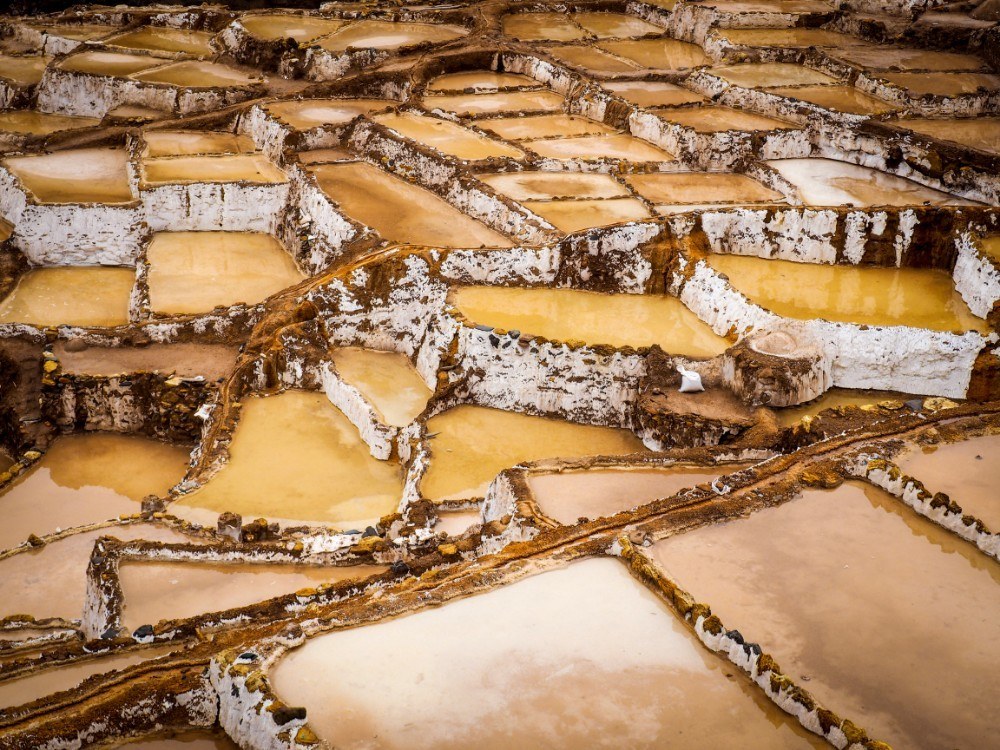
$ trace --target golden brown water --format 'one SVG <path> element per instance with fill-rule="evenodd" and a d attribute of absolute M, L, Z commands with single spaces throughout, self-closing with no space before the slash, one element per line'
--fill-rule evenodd
<path fill-rule="evenodd" d="M 861 207 L 886 206 L 941 205 L 973 205 L 973 202 L 927 187 L 901 177 L 865 167 L 828 159 L 805 158 L 775 160 L 766 162 L 797 188 L 801 197 L 806 204 L 819 206 L 850 205 Z"/>
<path fill-rule="evenodd" d="M 31 614 L 38 619 L 49 617 L 61 617 L 69 620 L 82 618 L 86 588 L 86 570 L 96 540 L 103 536 L 111 536 L 123 541 L 138 539 L 175 543 L 191 540 L 177 532 L 151 524 L 133 524 L 125 526 L 105 528 L 73 535 L 34 550 L 18 554 L 0 561 L 0 599 L 6 612 Z"/>
<path fill-rule="evenodd" d="M 135 278 L 134 269 L 103 267 L 51 267 L 28 270 L 19 280 L 13 291 L 0 302 L 0 322 L 14 322 L 45 326 L 69 325 L 90 326 L 114 326 L 127 324 L 129 317 L 129 301 Z"/>
<path fill-rule="evenodd" d="M 335 31 L 344 26 L 346 22 L 339 20 L 290 14 L 267 14 L 255 15 L 247 14 L 240 17 L 240 22 L 249 33 L 256 37 L 267 40 L 277 40 L 290 38 L 300 43 L 305 43 Z"/>
<path fill-rule="evenodd" d="M 986 321 L 974 316 L 955 289 L 950 275 L 943 270 L 931 269 L 835 266 L 764 259 L 755 257 L 717 254 L 709 257 L 709 265 L 730 277 L 730 283 L 756 303 L 779 315 L 800 319 L 822 318 L 827 320 L 878 326 L 900 325 L 947 331 L 989 331 Z"/>
<path fill-rule="evenodd" d="M 810 690 L 819 701 L 866 728 L 872 736 L 896 747 L 988 747 L 995 724 L 992 708 L 1000 702 L 1000 683 L 994 677 L 1000 650 L 1000 567 L 972 546 L 917 515 L 877 488 L 848 484 L 833 491 L 812 490 L 780 508 L 756 512 L 748 518 L 692 531 L 655 544 L 651 551 L 675 580 L 699 601 L 706 602 L 729 628 L 738 628 L 748 640 L 758 641 L 792 677 Z"/>
<path fill-rule="evenodd" d="M 664 29 L 635 16 L 622 13 L 600 12 L 579 12 L 572 15 L 573 20 L 587 31 L 599 38 L 639 37 L 648 34 L 664 34 Z"/>
<path fill-rule="evenodd" d="M 713 357 L 723 352 L 728 346 L 726 340 L 714 333 L 676 298 L 664 295 L 606 294 L 568 289 L 469 286 L 456 288 L 451 295 L 454 305 L 471 321 L 561 341 L 582 340 L 590 344 L 640 347 L 658 344 L 669 353 L 692 357 Z M 620 325 L 623 320 L 630 321 L 628 326 Z"/>
<path fill-rule="evenodd" d="M 47 64 L 51 61 L 51 57 L 36 55 L 15 56 L 11 55 L 0 55 L 0 77 L 14 82 L 21 85 L 33 85 L 38 83 L 41 79 Z"/>
<path fill-rule="evenodd" d="M 213 55 L 214 51 L 209 42 L 214 35 L 210 32 L 150 26 L 107 38 L 104 43 L 114 46 L 159 51 L 179 52 L 201 56 Z"/>
<path fill-rule="evenodd" d="M 227 510 L 252 518 L 261 517 L 338 525 L 345 529 L 364 527 L 396 509 L 402 496 L 403 476 L 398 464 L 374 459 L 356 429 L 323 393 L 292 390 L 268 397 L 246 398 L 230 449 L 230 461 L 204 487 L 170 506 L 171 513 L 204 520 Z"/>
<path fill-rule="evenodd" d="M 836 58 L 866 68 L 878 70 L 919 71 L 975 71 L 984 69 L 985 64 L 982 59 L 974 55 L 945 52 L 934 50 L 887 46 L 872 46 L 868 47 L 855 47 L 838 51 L 832 55 Z"/>
<path fill-rule="evenodd" d="M 977 243 L 980 249 L 988 258 L 1000 262 L 1000 235 L 982 237 Z"/>
<path fill-rule="evenodd" d="M 613 559 L 589 559 L 482 594 L 381 623 L 317 637 L 281 659 L 269 674 L 273 688 L 285 703 L 307 706 L 310 727 L 333 746 L 350 750 L 360 748 L 591 748 L 595 737 L 614 738 L 607 746 L 638 748 L 778 748 L 820 746 L 745 680 L 728 662 L 706 650 L 666 607 Z M 330 679 L 331 670 L 344 679 Z"/>
<path fill-rule="evenodd" d="M 180 649 L 176 645 L 142 649 L 131 653 L 101 657 L 84 661 L 74 665 L 53 668 L 9 682 L 0 683 L 0 707 L 12 707 L 25 704 L 45 696 L 75 687 L 88 677 L 109 672 L 113 670 L 120 670 Z"/>
<path fill-rule="evenodd" d="M 422 98 L 427 109 L 439 109 L 461 115 L 489 114 L 503 112 L 534 111 L 560 111 L 564 100 L 560 95 L 548 90 L 539 91 L 522 91 L 476 94 L 448 95 L 433 95 Z"/>
<path fill-rule="evenodd" d="M 775 409 L 775 413 L 781 426 L 792 426 L 808 416 L 813 416 L 826 409 L 847 406 L 856 406 L 860 407 L 876 405 L 880 402 L 889 400 L 904 401 L 911 397 L 902 394 L 890 391 L 864 390 L 832 388 L 818 398 L 797 406 Z"/>
<path fill-rule="evenodd" d="M 603 50 L 631 61 L 644 68 L 664 70 L 684 70 L 707 64 L 711 61 L 698 45 L 667 38 L 641 40 L 601 42 L 599 46 Z"/>
<path fill-rule="evenodd" d="M 505 35 L 523 41 L 572 41 L 586 38 L 586 32 L 570 20 L 565 14 L 553 12 L 529 12 L 527 13 L 513 13 L 503 16 L 501 20 L 502 30 Z"/>
<path fill-rule="evenodd" d="M 142 134 L 146 145 L 144 156 L 148 158 L 182 155 L 215 154 L 231 154 L 255 151 L 254 143 L 248 136 L 225 132 L 209 131 L 159 130 L 147 130 Z"/>
<path fill-rule="evenodd" d="M 828 12 L 832 10 L 831 4 L 822 0 L 712 0 L 711 6 L 724 13 L 764 13 L 771 12 L 794 13 Z"/>
<path fill-rule="evenodd" d="M 980 519 L 994 532 L 1000 532 L 1000 499 L 996 492 L 1000 476 L 1000 436 L 988 435 L 954 443 L 946 443 L 914 449 L 897 458 L 896 462 L 905 473 L 917 478 L 932 492 L 944 492 L 963 508 L 964 514 L 970 514 Z"/>
<path fill-rule="evenodd" d="M 732 465 L 724 467 L 702 467 L 681 465 L 667 468 L 607 468 L 529 475 L 528 485 L 540 509 L 545 515 L 562 524 L 576 524 L 581 516 L 590 520 L 610 516 L 662 498 L 670 497 L 683 489 L 714 480 L 721 476 L 738 470 L 744 465 Z"/>
<path fill-rule="evenodd" d="M 159 83 L 183 87 L 223 87 L 247 85 L 262 80 L 257 74 L 251 75 L 235 68 L 223 64 L 203 61 L 185 61 L 168 65 L 157 69 L 135 74 L 133 77 L 138 80 L 153 83 Z"/>
<path fill-rule="evenodd" d="M 158 159 L 145 159 L 142 164 L 142 178 L 144 185 L 151 186 L 167 184 L 187 184 L 195 182 L 233 182 L 242 181 L 254 183 L 271 184 L 286 182 L 288 177 L 262 154 L 246 154 L 215 155 L 203 156 L 182 156 Z"/>
<path fill-rule="evenodd" d="M 146 346 L 104 347 L 92 346 L 81 348 L 82 341 L 74 340 L 70 351 L 64 341 L 56 342 L 52 349 L 61 366 L 63 372 L 96 376 L 106 376 L 142 372 L 172 373 L 182 377 L 194 377 L 201 376 L 213 382 L 233 370 L 238 353 L 237 347 L 224 345 L 189 343 L 151 344 Z"/>
<path fill-rule="evenodd" d="M 448 499 L 466 499 L 484 495 L 488 485 L 500 471 L 520 463 L 546 458 L 625 454 L 646 451 L 641 441 L 630 432 L 622 429 L 577 424 L 555 419 L 468 405 L 460 405 L 432 418 L 427 422 L 432 460 L 420 486 L 422 496 L 436 501 Z"/>
<path fill-rule="evenodd" d="M 779 87 L 768 89 L 770 93 L 812 103 L 825 108 L 840 112 L 863 115 L 882 114 L 895 111 L 896 107 L 882 100 L 864 93 L 850 85 L 838 85 L 836 86 L 815 86 Z"/>
<path fill-rule="evenodd" d="M 870 44 L 856 37 L 825 29 L 794 27 L 793 28 L 733 29 L 714 29 L 712 34 L 734 44 L 757 47 L 807 47 L 811 46 L 839 48 L 843 47 L 866 46 Z"/>
<path fill-rule="evenodd" d="M 609 175 L 599 173 L 557 172 L 510 172 L 506 173 L 478 175 L 479 179 L 488 184 L 498 191 L 516 200 L 546 200 L 563 197 L 586 198 L 609 198 L 626 197 L 630 194 L 627 189 Z"/>
<path fill-rule="evenodd" d="M 0 114 L 0 131 L 12 132 L 36 135 L 47 135 L 58 131 L 90 127 L 99 124 L 100 120 L 93 118 L 67 116 L 38 112 L 30 110 L 9 110 Z"/>
<path fill-rule="evenodd" d="M 410 423 L 422 412 L 432 393 L 405 354 L 352 347 L 334 348 L 330 354 L 336 368 L 343 380 L 359 389 L 375 408 L 386 424 L 401 427 Z"/>
<path fill-rule="evenodd" d="M 802 65 L 786 63 L 744 63 L 709 68 L 708 72 L 738 86 L 749 88 L 766 87 L 810 85 L 825 85 L 838 83 L 838 79 Z"/>
<path fill-rule="evenodd" d="M 83 51 L 70 56 L 57 63 L 57 67 L 64 70 L 99 75 L 123 77 L 166 64 L 164 59 L 145 55 L 100 51 Z"/>
<path fill-rule="evenodd" d="M 148 278 L 150 305 L 152 310 L 159 313 L 180 314 L 207 312 L 218 306 L 229 306 L 240 303 L 255 304 L 303 279 L 291 256 L 273 236 L 260 233 L 226 232 L 164 232 L 153 235 L 148 247 L 147 257 L 149 265 Z"/>
<path fill-rule="evenodd" d="M 947 97 L 975 94 L 981 88 L 991 92 L 1000 89 L 1000 75 L 984 73 L 940 72 L 931 72 L 927 73 L 882 73 L 879 77 L 899 86 L 913 96 L 935 95 Z"/>
<path fill-rule="evenodd" d="M 523 205 L 548 221 L 561 231 L 569 233 L 585 229 L 636 220 L 640 220 L 652 218 L 644 204 L 633 198 L 617 198 L 606 200 L 528 201 L 524 201 Z"/>
<path fill-rule="evenodd" d="M 525 155 L 520 149 L 489 138 L 455 123 L 441 119 L 409 113 L 388 113 L 372 118 L 377 122 L 413 140 L 460 159 L 477 160 L 502 157 L 520 159 Z"/>
<path fill-rule="evenodd" d="M 300 163 L 304 165 L 330 163 L 340 161 L 358 161 L 357 157 L 344 149 L 340 148 L 326 148 L 296 152 Z"/>
<path fill-rule="evenodd" d="M 319 46 L 332 52 L 342 52 L 350 48 L 370 48 L 386 50 L 427 43 L 437 44 L 456 39 L 468 34 L 467 30 L 460 26 L 407 22 L 392 22 L 377 20 L 362 20 L 349 25 L 318 41 Z"/>
<path fill-rule="evenodd" d="M 266 109 L 295 129 L 304 130 L 319 126 L 345 124 L 360 115 L 383 109 L 399 103 L 390 100 L 361 98 L 363 99 L 318 99 L 296 100 L 275 102 L 265 105 Z"/>
<path fill-rule="evenodd" d="M 732 130 L 747 131 L 794 129 L 796 125 L 782 120 L 727 107 L 710 105 L 696 107 L 656 110 L 660 117 L 670 122 L 691 128 L 699 133 L 714 133 Z"/>
<path fill-rule="evenodd" d="M 594 160 L 602 158 L 626 160 L 632 162 L 668 162 L 676 160 L 674 155 L 647 142 L 629 135 L 601 135 L 524 141 L 523 145 L 541 156 L 562 160 L 575 159 Z"/>
<path fill-rule="evenodd" d="M 88 433 L 59 437 L 32 469 L 19 477 L 0 496 L 0 507 L 4 521 L 0 529 L 0 550 L 20 545 L 31 534 L 42 536 L 63 529 L 116 518 L 120 515 L 138 513 L 142 499 L 149 494 L 164 495 L 184 477 L 189 457 L 189 449 L 142 437 L 103 433 Z"/>
<path fill-rule="evenodd" d="M 220 732 L 206 732 L 192 731 L 180 733 L 172 733 L 154 738 L 140 740 L 116 746 L 122 750 L 239 750 L 238 746 L 224 734 Z"/>
<path fill-rule="evenodd" d="M 59 24 L 37 23 L 27 23 L 26 26 L 32 27 L 49 35 L 60 37 L 67 39 L 85 41 L 105 36 L 117 30 L 115 26 L 100 24 Z"/>
<path fill-rule="evenodd" d="M 628 101 L 642 107 L 669 106 L 702 102 L 705 98 L 701 95 L 684 89 L 677 85 L 665 82 L 645 81 L 612 81 L 601 84 L 607 89 Z"/>
<path fill-rule="evenodd" d="M 567 45 L 542 48 L 553 57 L 569 65 L 574 66 L 599 75 L 604 74 L 609 75 L 621 73 L 634 73 L 641 67 L 637 64 L 621 59 L 590 45 Z"/>
<path fill-rule="evenodd" d="M 95 203 L 118 204 L 131 202 L 133 197 L 127 174 L 127 152 L 123 149 L 101 148 L 80 148 L 51 153 L 7 158 L 3 162 L 18 178 L 26 189 L 41 203 Z"/>
<path fill-rule="evenodd" d="M 267 564 L 212 564 L 196 563 L 128 561 L 120 565 L 120 582 L 125 599 L 124 626 L 131 631 L 144 624 L 156 624 L 162 620 L 181 619 L 245 606 L 323 583 L 334 583 L 353 578 L 362 579 L 386 570 L 383 566 L 363 565 L 348 567 L 319 567 Z"/>
<path fill-rule="evenodd" d="M 558 136 L 577 136 L 599 134 L 615 134 L 616 130 L 593 119 L 571 115 L 555 114 L 529 117 L 495 118 L 481 121 L 479 125 L 484 129 L 489 130 L 504 138 L 515 140 L 520 140 Z"/>
<path fill-rule="evenodd" d="M 106 116 L 111 119 L 123 119 L 141 121 L 146 122 L 164 119 L 170 117 L 172 113 L 162 109 L 131 104 L 122 104 L 109 110 Z"/>
<path fill-rule="evenodd" d="M 512 247 L 511 241 L 461 212 L 432 193 L 365 163 L 318 165 L 310 169 L 322 189 L 352 218 L 373 228 L 389 241 L 445 247 Z"/>
<path fill-rule="evenodd" d="M 900 126 L 932 137 L 977 149 L 994 153 L 1000 153 L 1000 117 L 978 117 L 966 119 L 945 119 L 937 120 L 918 118 L 902 118 L 895 123 Z"/>
<path fill-rule="evenodd" d="M 652 203 L 669 205 L 686 204 L 739 203 L 743 204 L 784 202 L 784 196 L 743 174 L 729 173 L 680 172 L 676 173 L 654 173 L 629 175 L 624 178 L 641 195 Z"/>
<path fill-rule="evenodd" d="M 431 80 L 427 86 L 427 91 L 494 91 L 503 88 L 538 86 L 539 82 L 525 75 L 510 73 L 501 73 L 485 70 L 477 71 L 461 72 L 442 75 Z"/>

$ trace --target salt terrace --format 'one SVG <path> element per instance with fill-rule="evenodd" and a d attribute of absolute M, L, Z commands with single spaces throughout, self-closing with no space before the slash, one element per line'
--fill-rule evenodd
<path fill-rule="evenodd" d="M 996 748 L 1000 621 L 1000 3 L 929 0 L 583 0 L 579 2 L 372 2 L 243 11 L 222 6 L 76 7 L 49 15 L 0 17 L 0 749 L 409 747 Z"/>

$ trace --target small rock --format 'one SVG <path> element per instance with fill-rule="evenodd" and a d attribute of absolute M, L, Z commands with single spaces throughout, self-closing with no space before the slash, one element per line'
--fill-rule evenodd
<path fill-rule="evenodd" d="M 365 538 L 379 535 L 377 531 L 373 526 L 367 526 L 361 537 Z"/>
<path fill-rule="evenodd" d="M 137 640 L 141 639 L 145 639 L 153 636 L 154 632 L 153 626 L 149 624 L 142 625 L 133 632 L 133 638 Z"/>
<path fill-rule="evenodd" d="M 918 412 L 922 409 L 923 405 L 923 401 L 920 399 L 912 399 L 905 402 L 905 406 L 911 410 L 911 411 Z"/>
<path fill-rule="evenodd" d="M 141 503 L 141 511 L 144 513 L 159 513 L 164 511 L 166 507 L 166 504 L 164 500 L 156 495 L 151 494 L 144 497 Z"/>
<path fill-rule="evenodd" d="M 304 726 L 298 729 L 294 738 L 296 743 L 306 745 L 313 745 L 319 743 L 319 739 L 308 727 Z"/>
<path fill-rule="evenodd" d="M 273 717 L 276 724 L 282 726 L 292 721 L 301 721 L 306 719 L 306 709 L 303 707 L 296 707 L 282 706 L 273 712 Z"/>
<path fill-rule="evenodd" d="M 632 528 L 627 531 L 627 536 L 629 540 L 633 545 L 646 546 L 646 542 L 649 537 L 648 533 L 645 531 Z"/>
<path fill-rule="evenodd" d="M 397 561 L 392 564 L 391 569 L 392 572 L 397 575 L 404 575 L 410 572 L 410 568 L 408 564 L 402 561 Z"/>
<path fill-rule="evenodd" d="M 230 512 L 225 512 L 219 515 L 217 522 L 217 530 L 219 535 L 230 538 L 238 542 L 242 540 L 242 516 L 238 514 Z"/>
<path fill-rule="evenodd" d="M 386 549 L 386 542 L 376 535 L 377 536 L 364 536 L 353 546 L 356 553 L 366 553 L 375 551 L 381 549 Z"/>
<path fill-rule="evenodd" d="M 934 397 L 924 400 L 923 405 L 924 408 L 930 411 L 938 411 L 946 409 L 957 408 L 959 404 L 947 398 L 941 397 Z"/>

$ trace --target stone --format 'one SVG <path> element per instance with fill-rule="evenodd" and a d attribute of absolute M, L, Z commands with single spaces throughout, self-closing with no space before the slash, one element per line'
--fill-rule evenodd
<path fill-rule="evenodd" d="M 833 385 L 833 363 L 817 340 L 804 326 L 786 320 L 775 328 L 758 329 L 745 337 L 723 355 L 722 375 L 725 382 L 734 393 L 746 402 L 754 406 L 787 407 L 810 401 L 820 396 Z"/>
<path fill-rule="evenodd" d="M 305 721 L 307 713 L 306 708 L 302 707 L 296 707 L 282 706 L 273 712 L 272 716 L 276 724 L 282 726 L 292 721 Z"/>
<path fill-rule="evenodd" d="M 243 536 L 242 527 L 242 517 L 238 514 L 230 512 L 225 512 L 219 515 L 217 523 L 217 531 L 220 536 L 232 539 L 234 541 L 238 542 L 242 541 Z"/>

